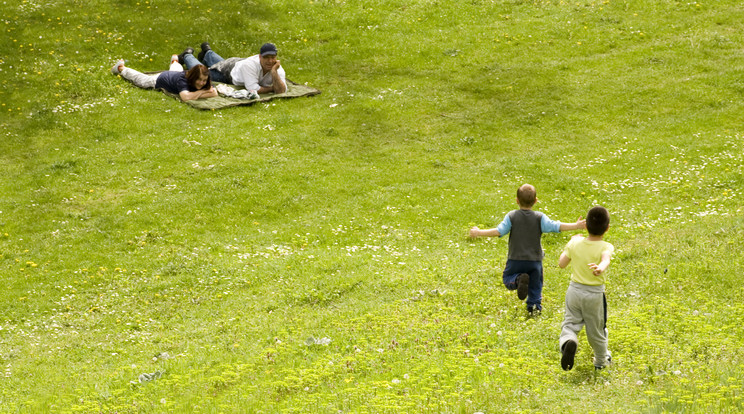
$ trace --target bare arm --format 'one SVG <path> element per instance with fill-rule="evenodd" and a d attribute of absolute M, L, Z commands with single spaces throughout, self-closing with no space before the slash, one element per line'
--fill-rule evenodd
<path fill-rule="evenodd" d="M 272 82 L 272 86 L 260 86 L 257 90 L 258 94 L 272 93 L 278 94 L 286 92 L 286 84 L 282 80 L 278 73 L 280 67 L 280 62 L 278 59 L 271 70 Z"/>
<path fill-rule="evenodd" d="M 566 231 L 575 230 L 586 229 L 586 220 L 579 218 L 576 223 L 561 223 L 560 227 L 560 231 Z"/>
<path fill-rule="evenodd" d="M 271 71 L 272 78 L 272 82 L 274 93 L 278 94 L 286 92 L 286 85 L 282 80 L 278 73 L 280 67 L 280 62 L 281 61 L 277 60 Z"/>
<path fill-rule="evenodd" d="M 609 266 L 611 260 L 611 256 L 608 252 L 601 255 L 601 260 L 599 264 L 591 263 L 587 265 L 593 270 L 593 274 L 598 276 L 606 270 Z"/>
<path fill-rule="evenodd" d="M 184 101 L 193 100 L 203 98 L 207 98 L 216 97 L 218 94 L 214 87 L 207 90 L 198 90 L 193 92 L 185 91 L 181 91 L 178 96 Z"/>
<path fill-rule="evenodd" d="M 480 229 L 476 227 L 471 228 L 469 233 L 470 237 L 500 237 L 501 235 L 499 231 L 495 228 L 491 229 Z"/>
<path fill-rule="evenodd" d="M 564 251 L 559 258 L 559 262 L 558 264 L 561 269 L 562 267 L 562 269 L 567 267 L 571 260 L 566 254 Z"/>

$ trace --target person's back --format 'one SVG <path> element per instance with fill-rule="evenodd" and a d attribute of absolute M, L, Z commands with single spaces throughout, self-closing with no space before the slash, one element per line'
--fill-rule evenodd
<path fill-rule="evenodd" d="M 541 229 L 541 223 L 543 214 L 530 209 L 521 209 L 511 211 L 508 215 L 512 227 L 509 233 L 509 247 L 508 258 L 514 260 L 519 260 L 542 261 L 544 254 L 541 243 L 542 230 Z"/>
<path fill-rule="evenodd" d="M 595 241 L 592 238 L 576 237 L 570 240 L 565 249 L 568 252 L 571 259 L 572 269 L 571 281 L 585 285 L 592 286 L 597 286 L 604 285 L 605 281 L 603 272 L 596 274 L 591 267 L 592 264 L 601 263 L 603 253 L 613 250 L 613 246 L 609 243 L 601 239 Z"/>
<path fill-rule="evenodd" d="M 564 370 L 572 369 L 578 344 L 578 334 L 585 326 L 587 339 L 593 350 L 595 368 L 600 369 L 610 364 L 611 358 L 607 348 L 608 334 L 606 327 L 607 313 L 604 272 L 609 266 L 614 247 L 602 239 L 609 227 L 609 214 L 604 207 L 596 206 L 589 210 L 586 221 L 586 226 L 589 236 L 585 238 L 579 235 L 572 237 L 559 258 L 559 267 L 564 268 L 571 264 L 572 268 L 571 281 L 566 293 L 564 317 L 559 340 L 559 347 L 562 353 L 561 365 Z"/>

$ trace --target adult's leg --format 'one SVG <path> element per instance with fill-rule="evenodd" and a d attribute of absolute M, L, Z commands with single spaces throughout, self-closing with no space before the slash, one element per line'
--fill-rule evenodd
<path fill-rule="evenodd" d="M 141 88 L 150 89 L 154 88 L 159 74 L 144 74 L 131 68 L 125 67 L 121 72 L 121 76 L 126 79 L 130 81 L 135 85 Z"/>
<path fill-rule="evenodd" d="M 210 49 L 205 54 L 203 60 L 204 64 L 208 67 L 212 67 L 211 66 L 224 60 L 222 57 Z"/>
<path fill-rule="evenodd" d="M 201 62 L 194 57 L 193 54 L 185 53 L 183 58 L 185 66 L 187 70 L 199 65 L 202 65 L 202 62 Z"/>
<path fill-rule="evenodd" d="M 205 52 L 203 59 L 204 64 L 209 68 L 225 59 L 212 50 L 210 49 Z M 231 83 L 228 74 L 223 73 L 219 70 L 215 69 L 210 69 L 210 76 L 212 81 L 224 83 Z"/>
<path fill-rule="evenodd" d="M 224 59 L 211 50 L 210 50 L 205 54 L 204 63 L 200 62 L 193 54 L 184 54 L 184 62 L 188 70 L 195 66 L 200 65 L 204 65 L 208 68 Z M 210 78 L 213 82 L 230 83 L 226 75 L 215 69 L 209 69 Z"/>

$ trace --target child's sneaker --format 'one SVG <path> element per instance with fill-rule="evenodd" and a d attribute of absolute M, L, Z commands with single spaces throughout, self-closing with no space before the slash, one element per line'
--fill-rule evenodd
<path fill-rule="evenodd" d="M 610 351 L 608 349 L 607 354 L 607 358 L 604 364 L 600 365 L 597 364 L 596 358 L 593 357 L 593 362 L 595 366 L 595 370 L 601 370 L 608 367 L 612 364 L 612 359 Z"/>
<path fill-rule="evenodd" d="M 540 315 L 542 311 L 542 306 L 538 304 L 539 305 L 531 305 L 527 306 L 527 310 L 530 315 L 535 316 Z"/>
<path fill-rule="evenodd" d="M 527 297 L 529 286 L 529 274 L 523 273 L 518 276 L 517 281 L 517 293 L 519 300 L 523 300 Z"/>
<path fill-rule="evenodd" d="M 562 369 L 567 371 L 572 369 L 574 362 L 576 352 L 577 348 L 577 344 L 574 340 L 569 340 L 564 343 L 562 348 L 562 352 L 561 365 Z"/>
<path fill-rule="evenodd" d="M 111 69 L 111 73 L 115 75 L 117 75 L 121 73 L 121 71 L 119 68 L 122 66 L 124 66 L 125 62 L 123 59 L 119 59 L 114 65 Z"/>

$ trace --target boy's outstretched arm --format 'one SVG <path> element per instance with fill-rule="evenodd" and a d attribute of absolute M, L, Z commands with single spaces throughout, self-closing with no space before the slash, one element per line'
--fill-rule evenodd
<path fill-rule="evenodd" d="M 608 253 L 602 253 L 600 264 L 590 263 L 587 265 L 593 270 L 593 274 L 598 276 L 606 270 L 609 266 L 611 259 L 611 255 Z"/>
<path fill-rule="evenodd" d="M 586 220 L 579 218 L 576 223 L 561 223 L 560 226 L 560 231 L 568 231 L 573 230 L 586 229 Z"/>
<path fill-rule="evenodd" d="M 497 228 L 489 229 L 479 229 L 476 225 L 469 230 L 469 236 L 473 238 L 478 237 L 499 237 L 502 235 Z"/>

